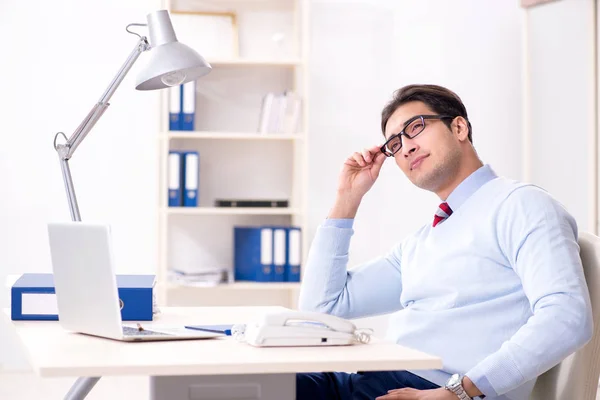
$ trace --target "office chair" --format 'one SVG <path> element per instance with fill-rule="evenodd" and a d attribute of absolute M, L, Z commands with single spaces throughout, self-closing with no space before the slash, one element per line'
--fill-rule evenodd
<path fill-rule="evenodd" d="M 582 231 L 579 235 L 580 252 L 585 276 L 591 299 L 594 327 L 593 337 L 585 346 L 542 375 L 537 378 L 530 400 L 595 400 L 599 382 L 600 366 L 600 237 Z"/>

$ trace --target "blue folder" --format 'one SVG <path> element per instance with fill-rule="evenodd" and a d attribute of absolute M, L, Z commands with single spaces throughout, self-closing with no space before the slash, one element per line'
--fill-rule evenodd
<path fill-rule="evenodd" d="M 181 126 L 181 130 L 186 131 L 193 131 L 195 126 L 195 118 L 196 96 L 195 92 L 196 86 L 196 81 L 191 81 L 182 85 L 182 97 L 181 120 L 182 118 Z"/>
<path fill-rule="evenodd" d="M 286 240 L 287 232 L 286 234 L 287 228 L 282 226 L 273 227 L 273 279 L 271 279 L 275 282 L 284 282 L 285 280 L 286 265 L 287 253 L 287 238 Z"/>
<path fill-rule="evenodd" d="M 184 152 L 171 150 L 173 151 L 169 151 L 168 162 L 168 207 L 179 207 L 183 206 L 183 197 L 184 173 L 183 166 Z"/>
<path fill-rule="evenodd" d="M 53 275 L 49 273 L 26 273 L 21 276 L 11 288 L 11 320 L 58 320 L 57 312 L 50 311 L 55 308 L 52 303 L 56 303 Z M 155 275 L 117 275 L 118 296 L 122 305 L 121 316 L 123 321 L 151 321 L 153 317 L 153 288 L 155 280 Z"/>
<path fill-rule="evenodd" d="M 251 281 L 268 282 L 273 280 L 273 231 L 272 227 L 234 227 L 234 275 L 236 281 Z"/>
<path fill-rule="evenodd" d="M 292 282 L 300 282 L 300 274 L 302 254 L 301 228 L 292 226 L 286 229 L 286 240 L 287 244 L 286 249 L 285 281 Z"/>
<path fill-rule="evenodd" d="M 199 153 L 196 151 L 186 151 L 182 153 L 183 161 L 182 165 L 183 171 L 183 202 L 183 206 L 188 207 L 198 207 L 199 183 Z"/>
<path fill-rule="evenodd" d="M 182 85 L 178 86 L 173 86 L 168 89 L 169 101 L 169 131 L 179 131 L 183 130 L 183 114 L 182 109 L 183 93 L 183 89 Z"/>

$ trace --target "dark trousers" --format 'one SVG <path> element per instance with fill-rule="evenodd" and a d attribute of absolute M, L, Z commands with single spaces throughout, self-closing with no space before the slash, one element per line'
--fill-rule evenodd
<path fill-rule="evenodd" d="M 372 400 L 379 396 L 386 395 L 388 390 L 401 388 L 432 389 L 439 388 L 439 386 L 407 371 L 375 371 L 377 372 L 341 373 L 310 373 L 296 374 L 296 400 Z"/>

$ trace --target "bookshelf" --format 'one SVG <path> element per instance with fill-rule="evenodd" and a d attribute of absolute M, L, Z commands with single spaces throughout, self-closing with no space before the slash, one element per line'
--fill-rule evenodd
<path fill-rule="evenodd" d="M 211 132 L 201 131 L 183 132 L 185 131 L 178 132 L 174 131 L 171 133 L 163 133 L 163 139 L 167 140 L 180 139 L 188 139 L 199 140 L 203 139 L 222 140 L 297 140 L 301 140 L 306 136 L 302 133 L 296 134 L 270 134 L 268 135 L 251 132 Z"/>
<path fill-rule="evenodd" d="M 208 60 L 212 67 L 237 66 L 265 66 L 294 67 L 300 67 L 304 64 L 299 60 L 270 60 L 262 59 L 264 60 L 256 59 L 252 60 L 236 59 L 225 60 L 223 59 L 219 60 L 215 59 L 213 60 Z"/>
<path fill-rule="evenodd" d="M 164 209 L 165 214 L 176 215 L 291 215 L 301 215 L 301 209 L 281 208 L 266 208 L 258 207 L 254 208 L 226 207 L 168 207 Z"/>
<path fill-rule="evenodd" d="M 184 269 L 224 268 L 233 276 L 233 227 L 251 225 L 292 225 L 302 228 L 302 266 L 307 254 L 307 208 L 306 197 L 308 168 L 307 163 L 308 111 L 308 36 L 309 0 L 163 0 L 163 7 L 171 13 L 174 27 L 180 41 L 193 47 L 204 56 L 214 69 L 196 82 L 195 131 L 169 131 L 169 91 L 161 91 L 160 110 L 161 127 L 158 133 L 158 253 L 157 292 L 160 304 L 176 306 L 278 305 L 295 308 L 300 284 L 289 282 L 232 282 L 215 286 L 200 286 L 184 285 L 169 281 L 169 269 L 173 266 Z M 170 150 L 197 150 L 200 158 L 199 187 L 198 207 L 168 207 L 168 154 Z M 302 103 L 298 130 L 293 133 L 258 133 L 263 97 L 269 92 L 280 93 L 289 89 L 299 95 Z M 214 22 L 216 34 L 205 34 L 217 44 L 197 42 L 192 38 L 190 43 L 179 35 L 177 22 L 180 15 L 190 18 L 198 14 L 209 30 Z M 216 198 L 268 198 L 289 200 L 289 206 L 284 208 L 236 208 L 214 207 Z M 233 37 L 223 27 L 230 20 L 233 25 Z M 222 50 L 231 43 L 234 48 Z"/>

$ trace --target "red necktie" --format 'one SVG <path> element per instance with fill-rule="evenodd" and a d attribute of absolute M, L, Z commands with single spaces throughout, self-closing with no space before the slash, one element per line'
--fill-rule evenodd
<path fill-rule="evenodd" d="M 452 215 L 453 211 L 452 210 L 446 202 L 444 202 L 439 205 L 439 207 L 434 216 L 433 227 L 434 227 L 438 224 L 443 221 L 451 215 Z"/>

